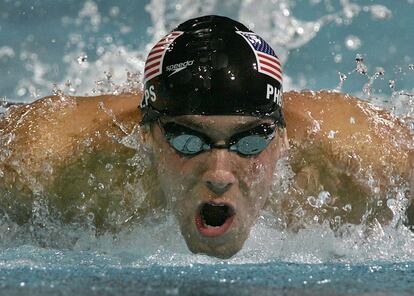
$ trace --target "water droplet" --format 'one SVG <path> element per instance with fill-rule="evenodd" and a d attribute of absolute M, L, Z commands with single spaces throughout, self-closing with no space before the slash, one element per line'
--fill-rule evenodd
<path fill-rule="evenodd" d="M 384 68 L 380 67 L 377 67 L 376 70 L 375 74 L 373 75 L 375 75 L 375 79 L 379 77 L 379 76 L 383 76 L 385 73 L 385 72 Z"/>
<path fill-rule="evenodd" d="M 117 17 L 119 15 L 120 11 L 119 7 L 115 6 L 113 6 L 112 8 L 111 6 L 109 13 L 111 17 Z"/>
<path fill-rule="evenodd" d="M 84 55 L 80 55 L 77 59 L 78 64 L 81 64 L 79 65 L 86 63 L 88 58 L 88 57 L 85 53 Z"/>
<path fill-rule="evenodd" d="M 65 86 L 69 91 L 69 92 L 73 93 L 77 91 L 76 90 L 73 86 L 71 81 L 69 80 L 67 80 L 65 84 Z"/>
<path fill-rule="evenodd" d="M 94 182 L 96 178 L 93 174 L 90 174 L 90 175 L 87 182 L 89 186 L 93 186 Z"/>
<path fill-rule="evenodd" d="M 305 211 L 300 207 L 296 209 L 293 213 L 295 216 L 300 217 L 304 217 L 305 213 Z"/>
<path fill-rule="evenodd" d="M 359 49 L 361 46 L 361 41 L 358 37 L 353 35 L 349 35 L 345 40 L 345 44 L 348 49 L 353 50 Z"/>
<path fill-rule="evenodd" d="M 347 204 L 341 208 L 346 212 L 350 212 L 352 209 L 352 205 L 350 204 Z"/>
<path fill-rule="evenodd" d="M 340 81 L 337 87 L 335 88 L 340 91 L 342 89 L 344 82 L 347 78 L 347 75 L 344 74 L 340 72 L 338 72 Z"/>
<path fill-rule="evenodd" d="M 320 208 L 322 205 L 319 199 L 317 199 L 313 196 L 309 196 L 307 199 L 309 205 L 315 208 Z"/>
<path fill-rule="evenodd" d="M 133 29 L 129 26 L 122 26 L 120 27 L 120 31 L 122 34 L 126 34 L 131 32 L 132 30 Z"/>
<path fill-rule="evenodd" d="M 364 83 L 363 90 L 362 88 L 363 93 L 368 95 L 368 97 L 371 93 L 371 85 L 370 83 L 366 83 L 365 85 Z"/>
<path fill-rule="evenodd" d="M 359 62 L 363 62 L 364 59 L 362 55 L 361 54 L 357 54 L 355 58 L 356 61 Z"/>
<path fill-rule="evenodd" d="M 100 183 L 99 184 L 98 182 L 97 187 L 99 190 L 104 190 L 105 188 L 104 184 Z"/>
<path fill-rule="evenodd" d="M 331 201 L 331 196 L 329 192 L 327 191 L 321 191 L 318 196 L 318 199 L 319 201 L 322 205 L 327 204 Z"/>
<path fill-rule="evenodd" d="M 342 55 L 340 54 L 336 54 L 334 57 L 334 62 L 336 63 L 340 63 L 342 60 Z"/>
<path fill-rule="evenodd" d="M 333 139 L 335 136 L 337 132 L 337 131 L 330 130 L 327 135 L 327 136 L 329 139 Z"/>
<path fill-rule="evenodd" d="M 387 202 L 387 206 L 391 209 L 396 208 L 397 206 L 397 201 L 394 199 L 388 199 Z"/>
<path fill-rule="evenodd" d="M 334 219 L 335 223 L 337 224 L 341 224 L 341 217 L 339 216 L 335 216 Z"/>
<path fill-rule="evenodd" d="M 364 59 L 362 55 L 361 54 L 357 54 L 355 59 L 357 64 L 355 71 L 363 75 L 366 75 L 368 71 L 368 70 L 367 66 L 363 63 Z"/>
<path fill-rule="evenodd" d="M 19 90 L 18 88 L 17 95 L 21 97 L 22 96 L 26 95 L 27 91 L 25 88 L 20 88 Z"/>
<path fill-rule="evenodd" d="M 95 216 L 93 212 L 89 212 L 87 215 L 87 219 L 91 222 L 94 220 Z"/>
<path fill-rule="evenodd" d="M 371 7 L 370 5 L 370 10 L 371 14 L 374 19 L 387 19 L 391 17 L 392 16 L 392 12 L 386 7 L 382 5 L 372 5 Z"/>
<path fill-rule="evenodd" d="M 105 166 L 105 169 L 110 172 L 112 171 L 113 167 L 113 165 L 109 163 L 108 162 Z"/>
<path fill-rule="evenodd" d="M 92 146 L 90 145 L 93 143 L 93 139 L 91 138 L 87 138 L 81 143 L 86 147 Z"/>
<path fill-rule="evenodd" d="M 179 290 L 176 286 L 175 288 L 168 288 L 165 290 L 165 294 L 168 295 L 177 295 L 179 294 Z"/>

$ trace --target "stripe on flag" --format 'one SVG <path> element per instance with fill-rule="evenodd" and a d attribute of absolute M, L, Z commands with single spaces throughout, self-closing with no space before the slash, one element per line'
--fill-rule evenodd
<path fill-rule="evenodd" d="M 267 42 L 259 36 L 251 32 L 246 32 L 238 31 L 236 32 L 245 39 L 252 49 L 256 57 L 259 72 L 267 75 L 277 80 L 282 85 L 282 71 L 281 64 L 278 58 L 273 50 Z"/>
<path fill-rule="evenodd" d="M 173 31 L 164 37 L 156 44 L 154 46 L 149 53 L 146 62 L 144 70 L 144 84 L 149 80 L 161 74 L 162 72 L 162 67 L 164 56 L 168 48 L 173 41 L 185 32 L 179 31 Z"/>

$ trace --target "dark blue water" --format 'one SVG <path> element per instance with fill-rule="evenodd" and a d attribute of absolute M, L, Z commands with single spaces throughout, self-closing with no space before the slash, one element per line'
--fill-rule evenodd
<path fill-rule="evenodd" d="M 376 295 L 380 292 L 389 295 L 411 295 L 414 288 L 414 263 L 410 262 L 405 263 L 375 262 L 361 265 L 357 264 L 305 264 L 287 263 L 276 261 L 263 264 L 249 264 L 237 265 L 224 263 L 212 265 L 205 265 L 195 264 L 191 266 L 172 267 L 156 265 L 144 267 L 119 267 L 109 266 L 103 263 L 90 265 L 87 259 L 98 254 L 84 256 L 67 252 L 64 256 L 76 257 L 80 260 L 77 264 L 69 265 L 60 265 L 50 262 L 50 266 L 41 267 L 31 266 L 25 266 L 8 268 L 2 264 L 0 275 L 0 294 L 5 295 L 161 295 L 342 295 L 357 294 Z"/>
<path fill-rule="evenodd" d="M 0 67 L 2 74 L 0 85 L 0 96 L 16 101 L 30 101 L 42 95 L 50 94 L 54 83 L 63 83 L 68 80 L 87 79 L 77 70 L 78 78 L 73 75 L 76 56 L 82 54 L 87 54 L 93 73 L 98 77 L 105 71 L 124 72 L 126 67 L 129 71 L 140 71 L 142 66 L 133 61 L 125 66 L 122 57 L 110 62 L 102 60 L 103 51 L 110 51 L 116 57 L 116 47 L 126 48 L 131 57 L 147 53 L 146 46 L 158 35 L 170 30 L 181 21 L 200 14 L 215 13 L 237 18 L 249 24 L 254 24 L 258 33 L 266 36 L 285 59 L 284 71 L 293 80 L 284 88 L 334 89 L 339 83 L 339 72 L 347 74 L 355 70 L 355 57 L 358 53 L 364 56 L 369 75 L 373 75 L 380 66 L 386 73 L 373 83 L 374 95 L 392 95 L 388 80 L 395 80 L 398 90 L 413 90 L 414 71 L 409 69 L 409 65 L 414 63 L 413 53 L 414 27 L 412 0 L 391 1 L 383 0 L 364 0 L 342 1 L 348 5 L 340 5 L 339 1 L 306 0 L 288 1 L 262 1 L 250 7 L 247 1 L 194 1 L 191 7 L 181 0 L 163 1 L 146 8 L 150 1 L 139 1 L 123 0 L 114 2 L 105 0 L 87 1 L 44 0 L 40 1 L 31 0 L 21 1 L 0 0 Z M 285 19 L 280 19 L 276 13 L 280 13 L 286 2 L 289 9 L 287 20 L 299 20 L 299 26 L 318 21 L 326 15 L 337 15 L 336 19 L 326 22 L 314 36 L 305 42 L 295 42 L 312 35 L 305 30 L 303 36 L 298 35 L 293 39 L 284 40 L 293 24 L 284 24 Z M 354 73 L 350 75 L 342 90 L 367 97 L 361 91 L 368 78 Z M 80 89 L 90 92 L 97 77 Z M 91 63 L 100 60 L 107 63 L 96 68 Z M 354 38 L 360 40 L 353 45 L 346 42 Z M 5 47 L 11 48 L 14 54 L 5 54 Z M 257 18 L 257 13 L 264 13 L 263 18 Z M 90 10 L 96 6 L 96 12 Z M 41 67 L 44 73 L 38 73 Z M 385 13 L 381 8 L 386 7 Z"/>

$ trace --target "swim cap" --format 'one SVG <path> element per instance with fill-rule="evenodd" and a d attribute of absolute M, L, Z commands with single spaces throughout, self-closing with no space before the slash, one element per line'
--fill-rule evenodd
<path fill-rule="evenodd" d="M 142 123 L 149 122 L 161 114 L 170 116 L 189 115 L 244 115 L 274 118 L 281 126 L 285 126 L 282 110 L 282 75 L 281 64 L 273 49 L 259 36 L 240 23 L 226 17 L 211 15 L 189 20 L 181 24 L 158 42 L 151 50 L 146 61 L 144 73 L 144 94 L 141 105 L 144 116 Z"/>

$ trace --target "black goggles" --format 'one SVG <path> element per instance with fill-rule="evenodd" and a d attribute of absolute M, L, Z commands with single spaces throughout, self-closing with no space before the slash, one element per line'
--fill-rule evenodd
<path fill-rule="evenodd" d="M 206 135 L 187 127 L 174 122 L 162 123 L 158 120 L 159 125 L 166 139 L 173 148 L 183 156 L 194 156 L 202 152 L 210 150 L 213 148 L 226 149 L 230 151 L 236 152 L 240 155 L 246 157 L 258 155 L 264 150 L 265 150 L 275 135 L 276 129 L 275 123 L 265 123 L 257 126 L 249 130 L 238 133 L 234 135 L 223 145 L 219 145 L 212 142 Z"/>

